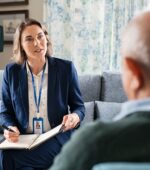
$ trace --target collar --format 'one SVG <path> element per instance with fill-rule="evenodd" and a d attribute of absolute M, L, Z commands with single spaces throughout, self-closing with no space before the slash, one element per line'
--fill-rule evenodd
<path fill-rule="evenodd" d="M 121 112 L 116 116 L 115 116 L 113 120 L 116 121 L 121 119 L 133 113 L 141 111 L 150 111 L 150 98 L 145 98 L 147 99 L 136 100 L 128 101 L 122 104 Z"/>
<path fill-rule="evenodd" d="M 46 66 L 44 74 L 48 74 L 48 61 L 46 57 Z M 27 74 L 31 74 L 30 73 L 29 67 L 26 60 L 26 66 Z M 37 77 L 38 76 L 42 75 L 42 70 L 38 73 Z"/>

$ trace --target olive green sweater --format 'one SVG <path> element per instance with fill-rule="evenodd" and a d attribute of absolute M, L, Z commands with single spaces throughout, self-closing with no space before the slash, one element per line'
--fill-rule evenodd
<path fill-rule="evenodd" d="M 95 164 L 103 162 L 122 162 L 124 161 L 129 162 L 150 161 L 150 112 L 140 112 L 134 113 L 129 115 L 121 120 L 109 123 L 105 123 L 100 121 L 93 122 L 80 128 L 72 137 L 70 141 L 64 146 L 60 154 L 56 158 L 54 163 L 50 170 L 90 170 Z"/>

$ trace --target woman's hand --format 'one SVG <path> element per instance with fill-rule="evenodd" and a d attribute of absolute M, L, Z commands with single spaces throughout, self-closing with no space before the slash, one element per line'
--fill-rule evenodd
<path fill-rule="evenodd" d="M 8 130 L 4 130 L 4 137 L 10 142 L 16 142 L 20 139 L 19 138 L 20 133 L 17 127 L 15 126 L 10 126 L 8 127 L 14 131 L 15 132 L 12 132 Z"/>
<path fill-rule="evenodd" d="M 80 120 L 79 116 L 75 113 L 70 113 L 72 114 L 65 115 L 63 118 L 62 126 L 63 124 L 64 126 L 64 131 L 68 131 L 66 130 L 72 129 L 76 127 L 80 121 Z"/>

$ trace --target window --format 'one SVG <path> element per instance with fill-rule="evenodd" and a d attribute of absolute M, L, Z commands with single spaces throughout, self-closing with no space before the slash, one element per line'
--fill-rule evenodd
<path fill-rule="evenodd" d="M 120 35 L 124 27 L 137 10 L 140 10 L 150 2 L 150 0 L 60 0 L 45 0 L 45 23 L 48 27 L 53 46 L 54 56 L 71 60 L 73 61 L 77 69 L 78 73 L 99 73 L 105 70 L 119 70 L 121 58 L 120 53 Z"/>

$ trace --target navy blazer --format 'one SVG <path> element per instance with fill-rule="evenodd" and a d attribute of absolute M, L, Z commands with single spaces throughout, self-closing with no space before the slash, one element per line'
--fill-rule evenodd
<path fill-rule="evenodd" d="M 68 114 L 68 104 L 71 112 L 76 112 L 82 122 L 85 110 L 79 87 L 78 78 L 76 71 L 72 62 L 52 57 L 48 57 L 48 94 L 47 92 L 48 117 L 51 127 L 53 128 L 61 123 L 64 115 Z M 21 133 L 25 133 L 28 126 L 29 121 L 29 114 L 28 91 L 28 85 L 26 65 L 25 63 L 21 65 L 14 63 L 7 65 L 4 72 L 2 86 L 2 100 L 1 107 L 0 120 L 1 124 L 5 124 L 7 126 L 17 126 Z M 68 140 L 73 130 L 68 130 L 70 131 L 57 135 L 58 138 L 62 144 Z"/>

